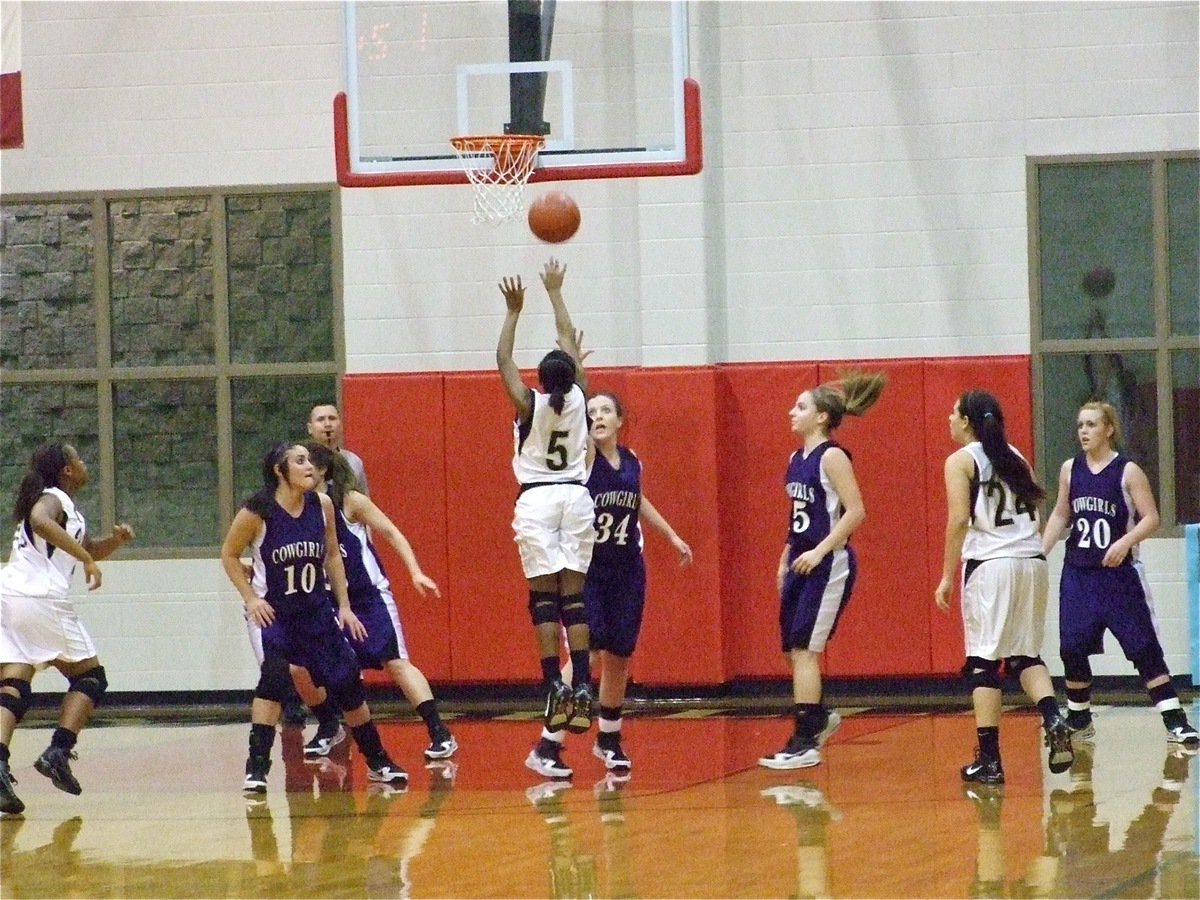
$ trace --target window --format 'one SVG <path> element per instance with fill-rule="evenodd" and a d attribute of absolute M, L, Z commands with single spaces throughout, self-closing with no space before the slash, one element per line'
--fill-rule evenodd
<path fill-rule="evenodd" d="M 1078 452 L 1074 423 L 1078 407 L 1090 399 L 1105 399 L 1119 411 L 1124 437 L 1123 451 L 1145 469 L 1157 497 L 1164 527 L 1200 520 L 1200 308 L 1200 160 L 1195 155 L 1165 154 L 1064 160 L 1030 160 L 1032 258 L 1031 273 L 1035 446 L 1040 476 L 1053 497 L 1057 492 L 1057 473 L 1062 461 Z"/>
<path fill-rule="evenodd" d="M 0 389 L 0 478 L 6 506 L 35 446 L 49 439 L 75 442 L 93 474 L 80 499 L 83 510 L 98 531 L 126 519 L 139 531 L 127 554 L 141 556 L 212 555 L 241 499 L 261 484 L 260 461 L 270 443 L 305 437 L 304 421 L 311 404 L 335 398 L 344 360 L 339 328 L 340 302 L 334 282 L 334 190 L 247 191 L 12 200 L 0 204 L 0 280 L 0 361 L 5 373 Z"/>

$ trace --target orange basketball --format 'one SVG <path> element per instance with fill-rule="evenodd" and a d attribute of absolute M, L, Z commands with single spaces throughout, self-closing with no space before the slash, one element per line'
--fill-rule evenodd
<path fill-rule="evenodd" d="M 574 200 L 566 193 L 559 191 L 552 191 L 540 196 L 530 205 L 528 213 L 528 225 L 533 234 L 541 240 L 550 243 L 561 243 L 571 238 L 576 232 L 580 224 L 580 211 Z"/>

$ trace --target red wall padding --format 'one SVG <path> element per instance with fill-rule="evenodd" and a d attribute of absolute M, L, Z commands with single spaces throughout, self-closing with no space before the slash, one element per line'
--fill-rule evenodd
<path fill-rule="evenodd" d="M 407 537 L 424 572 L 440 585 L 442 600 L 417 594 L 399 557 L 384 540 L 376 541 L 398 608 L 411 660 L 430 678 L 445 680 L 452 677 L 450 636 L 451 628 L 447 558 L 446 453 L 442 395 L 443 376 L 439 374 L 394 374 L 363 376 L 347 375 L 343 381 L 343 411 L 347 445 L 364 457 L 371 498 Z M 391 679 L 381 673 L 368 673 L 368 683 L 388 683 Z"/>
<path fill-rule="evenodd" d="M 796 448 L 787 414 L 800 391 L 834 377 L 848 363 L 783 362 L 679 368 L 589 370 L 590 389 L 617 392 L 628 410 L 622 439 L 644 460 L 644 491 L 695 552 L 695 565 L 681 569 L 671 546 L 654 529 L 647 529 L 648 607 L 632 674 L 649 684 L 717 684 L 738 677 L 786 676 L 779 647 L 775 574 L 786 531 L 787 507 L 781 488 L 789 454 Z M 511 407 L 495 372 L 346 376 L 343 387 L 348 445 L 364 456 L 374 498 L 411 540 L 424 568 L 443 588 L 443 600 L 421 601 L 409 585 L 400 560 L 384 550 L 413 660 L 434 680 L 534 682 L 539 678 L 524 581 L 510 531 L 513 500 Z M 890 381 L 879 403 L 859 419 L 847 416 L 836 436 L 852 453 L 869 518 L 852 539 L 859 556 L 859 583 L 824 658 L 830 675 L 919 675 L 957 672 L 962 660 L 961 619 L 938 613 L 931 600 L 941 566 L 945 514 L 942 463 L 952 449 L 945 418 L 959 393 L 970 386 L 993 390 L 1005 408 L 1009 436 L 1026 454 L 1031 451 L 1030 379 L 1027 356 L 953 359 L 858 361 L 856 367 L 887 372 Z"/>

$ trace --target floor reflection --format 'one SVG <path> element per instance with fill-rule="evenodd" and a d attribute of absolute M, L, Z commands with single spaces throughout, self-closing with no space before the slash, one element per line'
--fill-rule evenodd
<path fill-rule="evenodd" d="M 0 897 L 1083 897 L 1200 897 L 1197 845 L 1197 775 L 1194 754 L 1167 745 L 1153 709 L 1098 709 L 1096 742 L 1080 746 L 1072 771 L 1055 777 L 1045 768 L 1038 716 L 1017 711 L 1005 715 L 1002 738 L 1008 784 L 993 790 L 961 786 L 956 768 L 971 755 L 975 730 L 968 714 L 850 712 L 818 767 L 786 773 L 756 767 L 757 756 L 787 737 L 783 718 L 715 714 L 629 717 L 625 740 L 635 764 L 630 779 L 614 778 L 591 753 L 591 735 L 569 737 L 565 753 L 576 773 L 570 782 L 543 781 L 521 765 L 538 728 L 535 721 L 460 719 L 454 725 L 461 748 L 453 761 L 426 766 L 420 754 L 426 737 L 420 722 L 384 723 L 380 731 L 395 759 L 410 768 L 410 786 L 402 791 L 367 784 L 362 760 L 346 741 L 319 763 L 303 761 L 303 730 L 282 730 L 266 796 L 247 801 L 239 791 L 246 736 L 245 725 L 103 727 L 87 732 L 74 767 L 85 789 L 78 798 L 57 791 L 31 768 L 46 735 L 24 728 L 13 747 L 13 769 L 27 813 L 0 819 Z"/>

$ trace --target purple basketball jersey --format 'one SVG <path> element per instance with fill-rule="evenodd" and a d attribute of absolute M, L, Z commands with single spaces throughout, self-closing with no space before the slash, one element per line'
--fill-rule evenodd
<path fill-rule="evenodd" d="M 1128 458 L 1119 454 L 1098 473 L 1093 474 L 1088 467 L 1086 454 L 1081 452 L 1074 459 L 1071 469 L 1069 491 L 1069 501 L 1071 513 L 1071 530 L 1067 540 L 1065 560 L 1072 565 L 1083 568 L 1101 567 L 1104 554 L 1112 544 L 1126 534 L 1133 523 L 1133 511 L 1126 496 L 1122 481 Z M 1131 552 L 1126 558 L 1125 563 L 1131 563 L 1134 556 Z"/>
<path fill-rule="evenodd" d="M 596 538 L 593 551 L 592 565 L 618 565 L 640 555 L 642 551 L 642 539 L 639 521 L 641 464 L 634 453 L 624 446 L 617 446 L 621 462 L 616 470 L 601 453 L 596 454 L 587 485 L 594 501 Z"/>
<path fill-rule="evenodd" d="M 828 439 L 805 457 L 803 449 L 795 451 L 790 459 L 785 479 L 785 490 L 791 501 L 791 509 L 788 539 L 791 558 L 815 547 L 829 534 L 841 515 L 842 506 L 831 482 L 822 476 L 821 463 L 824 453 L 839 445 Z"/>

